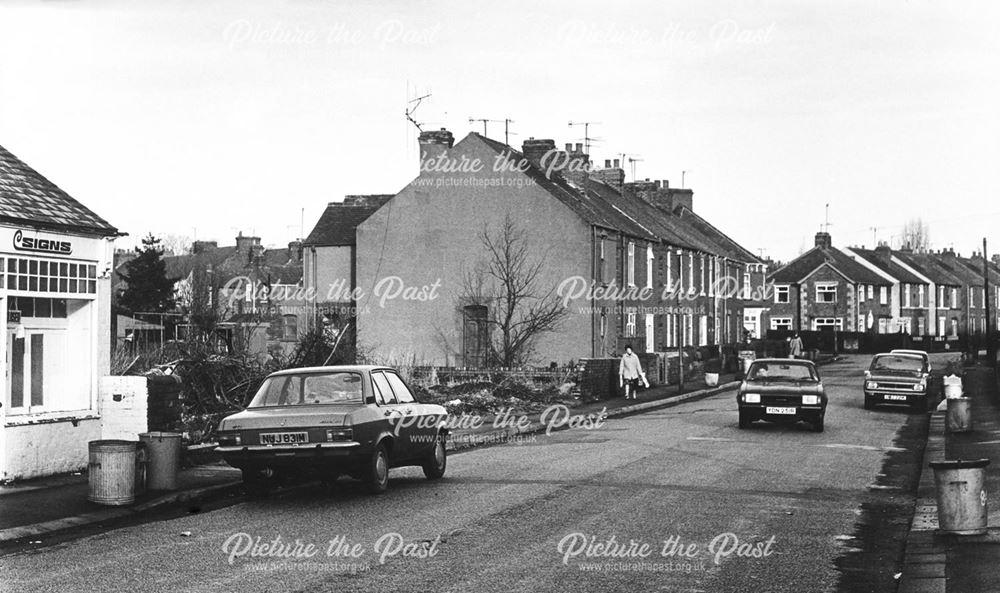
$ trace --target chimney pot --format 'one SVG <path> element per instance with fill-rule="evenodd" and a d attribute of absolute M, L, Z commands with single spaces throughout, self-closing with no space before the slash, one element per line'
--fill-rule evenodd
<path fill-rule="evenodd" d="M 610 159 L 606 159 L 605 162 L 605 168 L 611 168 L 611 161 Z"/>
<path fill-rule="evenodd" d="M 662 187 L 665 189 L 669 189 L 669 181 L 667 180 L 662 180 Z"/>
<path fill-rule="evenodd" d="M 584 152 L 583 151 L 583 144 L 581 143 L 577 143 L 575 146 L 575 152 L 580 153 Z"/>
<path fill-rule="evenodd" d="M 613 163 L 614 168 L 620 168 L 620 161 L 619 159 L 615 159 L 614 158 Z"/>
<path fill-rule="evenodd" d="M 566 152 L 572 152 L 573 150 L 572 145 L 573 147 L 572 143 L 567 143 L 566 142 L 565 147 Z"/>

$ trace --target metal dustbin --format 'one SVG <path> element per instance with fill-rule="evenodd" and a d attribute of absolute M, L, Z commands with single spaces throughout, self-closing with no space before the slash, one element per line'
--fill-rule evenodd
<path fill-rule="evenodd" d="M 139 434 L 140 441 L 145 444 L 148 452 L 148 458 L 147 487 L 151 490 L 177 490 L 177 479 L 180 461 L 181 439 L 181 433 L 161 432 L 151 432 Z"/>
<path fill-rule="evenodd" d="M 968 432 L 972 430 L 971 406 L 971 398 L 965 397 L 954 397 L 952 398 L 947 398 L 946 427 L 948 432 L 954 433 L 961 432 Z"/>
<path fill-rule="evenodd" d="M 941 531 L 961 535 L 979 535 L 987 532 L 987 494 L 984 488 L 984 468 L 990 463 L 987 458 L 977 460 L 961 460 L 930 462 L 929 466 L 934 468 L 939 525 Z"/>
<path fill-rule="evenodd" d="M 944 394 L 946 398 L 955 398 L 963 396 L 963 386 L 961 377 L 960 377 L 953 374 L 943 378 L 944 390 Z"/>
<path fill-rule="evenodd" d="M 752 350 L 743 350 L 738 352 L 738 356 L 740 360 L 742 377 L 745 377 L 751 365 L 756 358 L 756 353 Z"/>
<path fill-rule="evenodd" d="M 88 442 L 89 463 L 88 468 L 89 489 L 88 500 L 100 504 L 118 506 L 132 504 L 135 499 L 138 442 L 121 440 L 98 440 Z"/>

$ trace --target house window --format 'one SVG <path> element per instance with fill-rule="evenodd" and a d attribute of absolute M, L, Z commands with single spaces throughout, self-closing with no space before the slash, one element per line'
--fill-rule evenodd
<path fill-rule="evenodd" d="M 859 303 L 861 303 L 865 302 L 865 289 L 864 285 L 860 285 L 858 289 L 858 299 Z"/>
<path fill-rule="evenodd" d="M 937 301 L 937 307 L 945 307 L 945 291 L 943 286 L 938 286 Z"/>
<path fill-rule="evenodd" d="M 921 283 L 918 287 L 918 307 L 923 309 L 924 305 L 925 291 L 925 286 Z M 922 336 L 922 331 L 921 334 Z"/>
<path fill-rule="evenodd" d="M 910 286 L 908 283 L 904 283 L 901 285 L 902 295 L 902 308 L 908 308 L 911 306 L 910 299 Z"/>
<path fill-rule="evenodd" d="M 922 316 L 917 319 L 917 335 L 921 336 L 925 335 L 926 327 L 926 319 Z"/>
<path fill-rule="evenodd" d="M 693 323 L 693 314 L 687 314 L 684 316 L 685 330 L 685 336 L 684 345 L 688 346 L 693 344 L 693 334 L 694 330 Z"/>
<path fill-rule="evenodd" d="M 626 337 L 634 337 L 636 334 L 636 312 L 632 311 L 633 312 L 628 312 L 626 317 L 625 334 Z"/>
<path fill-rule="evenodd" d="M 906 317 L 899 320 L 899 326 L 902 332 L 907 334 L 911 334 L 911 329 L 912 321 L 910 317 Z"/>
<path fill-rule="evenodd" d="M 751 299 L 751 279 L 750 266 L 747 266 L 743 272 L 742 284 L 743 288 L 743 298 L 747 300 Z"/>
<path fill-rule="evenodd" d="M 940 315 L 938 318 L 937 331 L 938 336 L 945 336 L 946 332 L 946 317 Z"/>
<path fill-rule="evenodd" d="M 888 305 L 888 290 L 886 286 L 879 286 L 879 301 L 881 305 Z"/>
<path fill-rule="evenodd" d="M 705 294 L 706 279 L 706 259 L 703 253 L 699 257 L 699 264 L 700 286 L 700 294 L 703 295 Z"/>
<path fill-rule="evenodd" d="M 820 303 L 834 303 L 837 299 L 837 283 L 833 282 L 819 282 L 815 284 L 816 294 L 816 301 Z"/>
<path fill-rule="evenodd" d="M 607 321 L 606 310 L 602 307 L 600 318 L 600 322 L 599 333 L 600 337 L 604 337 L 606 333 Z"/>
<path fill-rule="evenodd" d="M 790 287 L 787 285 L 776 285 L 774 288 L 774 303 L 790 303 Z"/>
<path fill-rule="evenodd" d="M 975 307 L 974 296 L 974 291 L 973 287 L 968 287 L 968 305 L 971 309 Z"/>
<path fill-rule="evenodd" d="M 703 346 L 708 345 L 708 317 L 705 315 L 699 315 L 698 324 L 698 342 L 699 346 Z"/>
<path fill-rule="evenodd" d="M 598 240 L 598 248 L 599 252 L 598 256 L 597 275 L 597 281 L 600 283 L 604 283 L 605 273 L 605 242 L 603 237 Z"/>
<path fill-rule="evenodd" d="M 841 330 L 842 328 L 843 322 L 842 318 L 815 318 L 813 321 L 813 330 L 830 330 L 834 329 Z"/>
<path fill-rule="evenodd" d="M 772 317 L 770 320 L 770 325 L 772 330 L 792 330 L 792 317 Z"/>
<path fill-rule="evenodd" d="M 953 286 L 951 290 L 951 294 L 950 307 L 953 308 L 958 308 L 958 288 Z"/>
<path fill-rule="evenodd" d="M 709 266 L 708 271 L 709 272 L 708 277 L 709 284 L 708 285 L 708 292 L 709 296 L 714 296 L 715 277 L 717 269 L 717 262 L 714 256 L 709 258 L 708 263 Z"/>
<path fill-rule="evenodd" d="M 694 253 L 689 251 L 689 265 L 688 274 L 689 278 L 688 289 L 689 291 L 693 292 L 694 288 Z"/>
<path fill-rule="evenodd" d="M 868 286 L 867 284 L 867 296 L 868 300 L 873 300 L 874 298 L 874 285 L 869 284 Z"/>
<path fill-rule="evenodd" d="M 666 345 L 668 348 L 676 346 L 675 337 L 675 333 L 676 329 L 674 321 L 676 314 L 670 313 L 665 315 L 666 335 Z"/>
<path fill-rule="evenodd" d="M 866 316 L 864 315 L 858 315 L 857 322 L 856 331 L 865 331 Z"/>
<path fill-rule="evenodd" d="M 653 262 L 654 258 L 652 245 L 648 244 L 646 252 L 646 287 L 652 289 L 653 287 Z M 650 352 L 654 350 L 649 349 Z"/>
<path fill-rule="evenodd" d="M 627 252 L 627 282 L 629 286 L 635 286 L 635 246 L 634 242 L 629 242 Z"/>
<path fill-rule="evenodd" d="M 284 315 L 282 318 L 282 340 L 290 341 L 294 341 L 298 339 L 297 323 L 299 319 L 294 315 Z"/>
<path fill-rule="evenodd" d="M 884 334 L 888 332 L 888 320 L 885 318 L 880 318 L 878 321 L 878 334 Z"/>

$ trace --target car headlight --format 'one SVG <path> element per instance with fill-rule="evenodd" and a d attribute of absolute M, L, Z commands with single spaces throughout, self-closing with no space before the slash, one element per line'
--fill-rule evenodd
<path fill-rule="evenodd" d="M 866 389 L 873 390 L 878 388 L 878 383 L 873 381 L 867 381 L 865 385 Z"/>
<path fill-rule="evenodd" d="M 747 403 L 760 403 L 760 394 L 756 393 L 746 393 L 744 396 L 744 401 Z"/>
<path fill-rule="evenodd" d="M 820 397 L 817 395 L 804 395 L 802 398 L 802 404 L 807 405 L 818 405 L 820 402 Z"/>
<path fill-rule="evenodd" d="M 913 389 L 915 391 L 922 391 L 926 389 L 926 383 L 922 381 L 920 383 L 914 384 Z"/>

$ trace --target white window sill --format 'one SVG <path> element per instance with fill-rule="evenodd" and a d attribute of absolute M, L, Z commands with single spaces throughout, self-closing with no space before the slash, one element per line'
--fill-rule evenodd
<path fill-rule="evenodd" d="M 77 411 L 50 412 L 8 415 L 5 419 L 4 426 L 9 427 L 24 426 L 40 424 L 45 424 L 63 422 L 70 422 L 74 423 L 84 420 L 100 419 L 100 415 L 93 411 L 87 410 Z"/>

